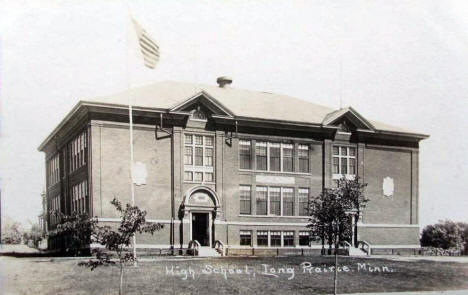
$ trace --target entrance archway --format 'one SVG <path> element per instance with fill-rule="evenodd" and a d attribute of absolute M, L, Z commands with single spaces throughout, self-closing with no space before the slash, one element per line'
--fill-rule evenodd
<path fill-rule="evenodd" d="M 188 229 L 189 233 L 188 236 L 190 240 L 197 240 L 201 246 L 212 247 L 215 240 L 214 220 L 220 216 L 220 208 L 218 196 L 214 190 L 206 186 L 199 186 L 192 188 L 185 193 L 183 202 L 181 206 L 181 212 L 182 214 L 181 218 L 188 219 L 190 225 Z"/>

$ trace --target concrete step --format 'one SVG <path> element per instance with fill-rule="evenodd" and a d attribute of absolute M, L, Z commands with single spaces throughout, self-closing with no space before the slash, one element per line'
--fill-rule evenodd
<path fill-rule="evenodd" d="M 359 248 L 351 247 L 349 249 L 349 256 L 367 256 L 367 253 L 363 250 Z"/>
<path fill-rule="evenodd" d="M 213 248 L 209 247 L 200 247 L 199 250 L 199 256 L 204 257 L 220 257 L 221 255 L 220 253 Z"/>

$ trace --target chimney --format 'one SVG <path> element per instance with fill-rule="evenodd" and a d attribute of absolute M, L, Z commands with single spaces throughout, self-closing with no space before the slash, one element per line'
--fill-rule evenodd
<path fill-rule="evenodd" d="M 232 82 L 232 78 L 226 76 L 222 76 L 217 78 L 217 82 L 220 88 L 222 88 L 229 87 Z"/>

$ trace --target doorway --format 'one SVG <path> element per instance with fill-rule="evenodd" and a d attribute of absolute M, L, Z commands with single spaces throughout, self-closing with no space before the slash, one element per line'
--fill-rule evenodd
<path fill-rule="evenodd" d="M 200 244 L 202 246 L 210 246 L 209 219 L 209 213 L 192 213 L 192 240 L 197 240 Z"/>

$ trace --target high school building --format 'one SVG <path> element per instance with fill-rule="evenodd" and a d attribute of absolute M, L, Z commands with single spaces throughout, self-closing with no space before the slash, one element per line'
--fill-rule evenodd
<path fill-rule="evenodd" d="M 213 247 L 217 240 L 228 246 L 228 254 L 249 254 L 255 251 L 285 251 L 317 249 L 322 246 L 309 243 L 306 210 L 309 197 L 319 195 L 324 187 L 333 187 L 335 179 L 345 176 L 351 178 L 358 176 L 367 184 L 366 195 L 370 201 L 360 217 L 353 216 L 352 220 L 358 228 L 352 243 L 356 245 L 364 241 L 372 247 L 374 253 L 386 253 L 419 248 L 419 224 L 418 166 L 419 141 L 429 136 L 368 120 L 351 107 L 335 110 L 288 96 L 231 88 L 231 78 L 219 77 L 217 87 L 175 82 L 161 82 L 114 95 L 80 101 L 38 148 L 45 153 L 47 184 L 47 206 L 49 210 L 59 210 L 66 214 L 73 212 L 87 212 L 103 223 L 118 223 L 120 217 L 110 203 L 114 197 L 125 203 L 131 203 L 129 124 L 128 103 L 130 95 L 133 103 L 135 177 L 139 183 L 135 188 L 135 204 L 148 212 L 147 221 L 165 223 L 164 229 L 154 235 L 137 236 L 137 248 L 186 248 L 190 241 L 197 240 L 203 247 Z M 63 247 L 64 240 L 52 239 L 48 243 L 51 249 Z M 49 230 L 53 229 L 58 221 L 50 214 L 47 220 Z"/>

